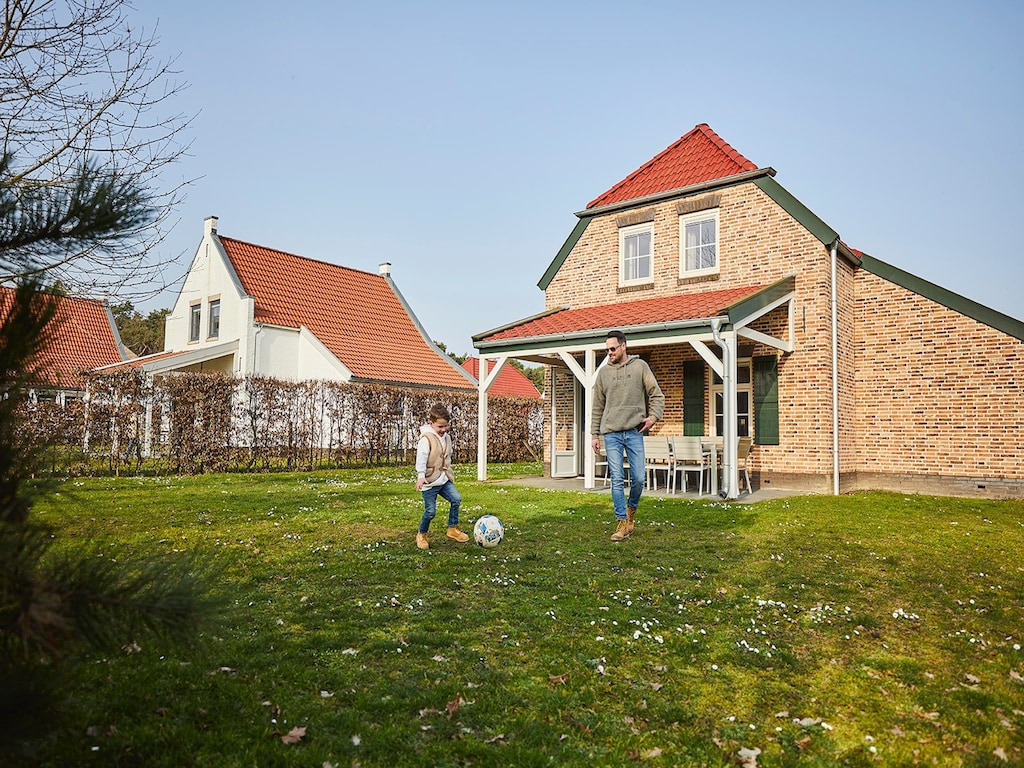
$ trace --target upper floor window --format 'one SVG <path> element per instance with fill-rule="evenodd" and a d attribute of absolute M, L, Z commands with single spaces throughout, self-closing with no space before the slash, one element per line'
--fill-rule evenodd
<path fill-rule="evenodd" d="M 209 307 L 209 321 L 208 338 L 219 338 L 220 314 L 220 299 L 210 300 Z"/>
<path fill-rule="evenodd" d="M 700 274 L 717 273 L 719 269 L 718 252 L 718 208 L 680 216 L 680 271 L 682 278 Z"/>
<path fill-rule="evenodd" d="M 653 224 L 645 223 L 620 229 L 620 285 L 626 285 L 649 282 L 653 279 L 652 268 Z"/>
<path fill-rule="evenodd" d="M 201 327 L 201 304 L 194 304 L 190 306 L 189 335 L 189 341 L 198 341 L 200 337 Z"/>

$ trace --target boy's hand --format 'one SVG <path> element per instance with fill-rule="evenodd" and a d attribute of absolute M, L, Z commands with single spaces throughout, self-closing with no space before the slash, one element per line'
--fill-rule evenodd
<path fill-rule="evenodd" d="M 416 482 L 415 487 L 417 491 L 421 491 L 425 483 L 425 478 L 418 478 Z"/>

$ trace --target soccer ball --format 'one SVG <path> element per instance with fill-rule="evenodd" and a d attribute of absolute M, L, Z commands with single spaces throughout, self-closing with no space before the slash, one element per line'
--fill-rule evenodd
<path fill-rule="evenodd" d="M 504 527 L 500 520 L 494 515 L 484 515 L 475 522 L 473 527 L 474 539 L 477 544 L 484 548 L 493 548 L 502 542 L 504 534 Z"/>

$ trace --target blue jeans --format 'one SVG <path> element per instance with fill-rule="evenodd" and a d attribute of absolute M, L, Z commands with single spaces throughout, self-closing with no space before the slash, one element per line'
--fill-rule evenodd
<path fill-rule="evenodd" d="M 630 475 L 630 487 L 628 501 L 628 506 L 635 509 L 638 505 L 644 488 L 646 475 L 643 436 L 636 428 L 625 431 L 606 433 L 603 436 L 610 477 L 612 497 L 615 517 L 622 520 L 627 518 L 626 508 L 627 504 L 624 488 L 624 477 L 623 454 L 628 459 Z"/>
<path fill-rule="evenodd" d="M 448 527 L 457 527 L 459 522 L 459 511 L 462 499 L 453 482 L 449 481 L 441 485 L 425 488 L 422 491 L 424 502 L 424 510 L 419 527 L 419 533 L 426 534 L 432 521 L 436 514 L 437 499 L 439 495 L 450 503 L 448 522 Z"/>

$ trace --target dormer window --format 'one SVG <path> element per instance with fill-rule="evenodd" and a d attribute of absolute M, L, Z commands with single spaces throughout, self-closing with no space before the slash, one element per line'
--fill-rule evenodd
<path fill-rule="evenodd" d="M 719 272 L 718 247 L 718 208 L 680 215 L 680 277 L 686 277 Z"/>
<path fill-rule="evenodd" d="M 632 226 L 624 227 L 619 230 L 620 238 L 620 286 L 625 286 L 651 282 L 653 278 L 652 273 L 653 229 L 653 223 L 645 223 Z"/>
<path fill-rule="evenodd" d="M 189 341 L 198 341 L 200 337 L 201 327 L 201 304 L 197 303 L 190 306 L 189 337 Z"/>

